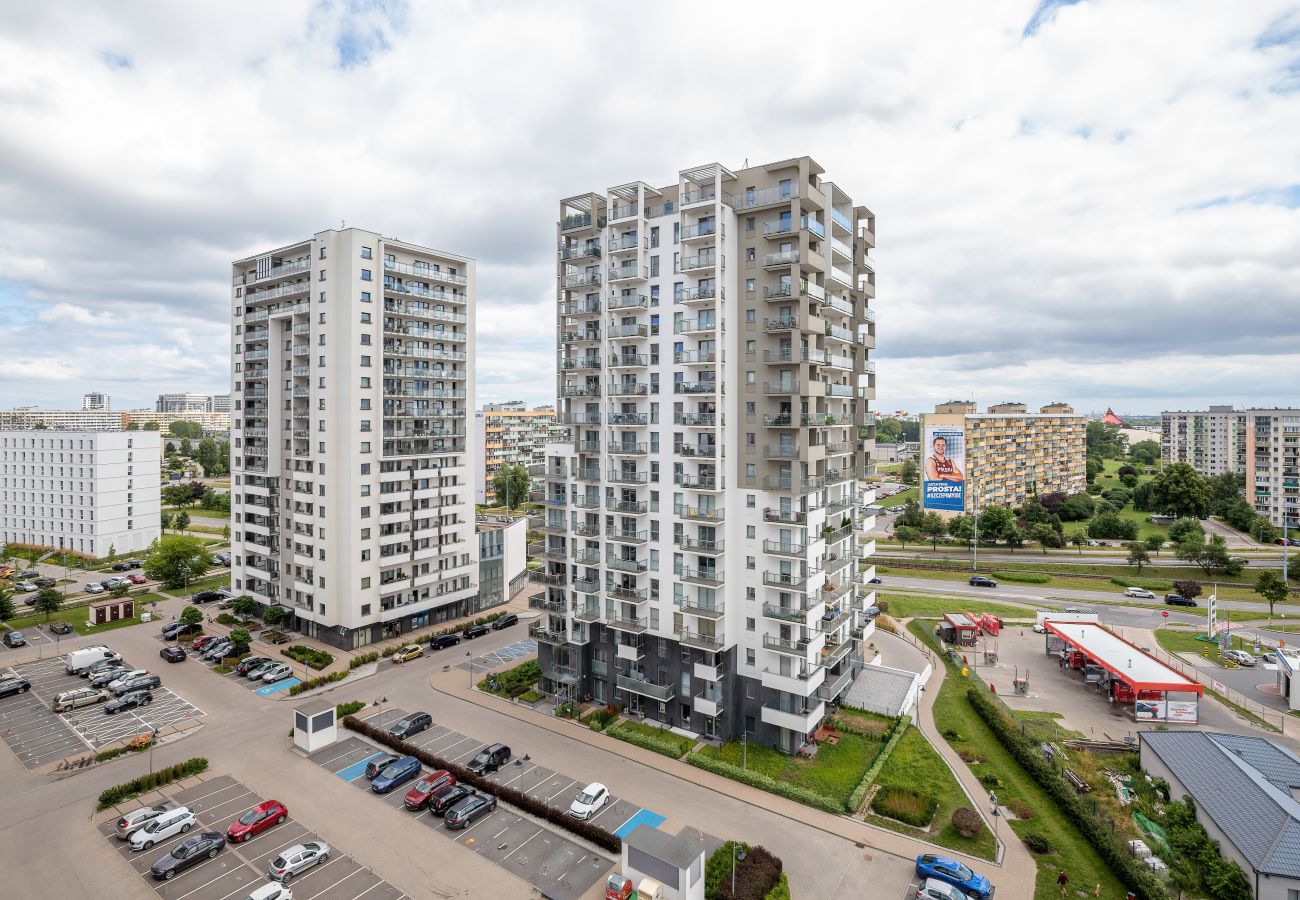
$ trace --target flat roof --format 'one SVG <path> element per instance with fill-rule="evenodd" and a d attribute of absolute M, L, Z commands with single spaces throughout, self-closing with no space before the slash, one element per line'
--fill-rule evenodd
<path fill-rule="evenodd" d="M 956 627 L 965 627 L 972 628 L 976 627 L 976 623 L 964 613 L 946 613 L 943 618 L 948 621 Z"/>
<path fill-rule="evenodd" d="M 1055 622 L 1048 620 L 1043 623 L 1047 631 L 1060 637 L 1118 678 L 1136 689 L 1188 692 L 1199 694 L 1203 693 L 1203 687 L 1096 622 Z"/>

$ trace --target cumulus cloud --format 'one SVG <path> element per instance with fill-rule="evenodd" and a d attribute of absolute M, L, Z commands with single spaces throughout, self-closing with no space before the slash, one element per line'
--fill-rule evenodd
<path fill-rule="evenodd" d="M 404 3 L 391 0 L 307 0 L 271 4 L 235 1 L 206 8 L 168 4 L 0 8 L 0 396 L 0 402 L 69 405 L 85 390 L 108 390 L 120 405 L 148 404 L 160 390 L 227 390 L 229 260 L 347 222 L 479 260 L 478 401 L 554 399 L 554 225 L 559 197 L 630 181 L 672 182 L 678 168 L 714 159 L 733 167 L 809 153 L 878 218 L 878 390 L 881 407 L 918 409 L 956 395 L 1144 411 L 1216 401 L 1294 404 L 1300 330 L 1300 81 L 1300 17 L 1295 4 L 1030 0 L 929 5 L 833 2 L 797 23 L 787 3 L 748 2 L 738 31 L 739 6 L 674 2 L 636 8 L 596 3 Z"/>

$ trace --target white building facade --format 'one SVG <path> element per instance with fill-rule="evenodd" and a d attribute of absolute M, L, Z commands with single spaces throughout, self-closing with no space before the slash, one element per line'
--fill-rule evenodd
<path fill-rule="evenodd" d="M 153 432 L 42 430 L 0 431 L 0 537 L 6 542 L 69 550 L 92 558 L 143 553 L 160 535 L 160 434 Z"/>
<path fill-rule="evenodd" d="M 233 264 L 232 447 L 233 586 L 263 603 L 289 607 L 296 630 L 343 648 L 356 647 L 469 612 L 477 592 L 477 546 L 472 498 L 473 476 L 466 444 L 467 410 L 473 406 L 474 262 L 467 258 L 384 238 L 374 231 L 326 230 L 307 240 L 240 260 Z"/>
<path fill-rule="evenodd" d="M 95 392 L 91 392 L 83 395 L 82 406 L 82 410 L 111 410 L 111 397 L 105 393 Z"/>
<path fill-rule="evenodd" d="M 666 188 L 637 182 L 562 200 L 558 230 L 557 412 L 573 443 L 548 446 L 541 543 L 532 552 L 544 562 L 543 591 L 529 600 L 544 616 L 535 627 L 545 690 L 555 696 L 614 703 L 649 719 L 709 736 L 750 739 L 791 753 L 799 751 L 862 666 L 859 644 L 874 626 L 861 612 L 874 601 L 858 562 L 875 548 L 859 541 L 860 505 L 875 499 L 862 482 L 871 442 L 859 439 L 873 395 L 874 298 L 874 214 L 825 179 L 816 161 L 803 157 L 733 172 L 716 163 L 685 170 Z"/>

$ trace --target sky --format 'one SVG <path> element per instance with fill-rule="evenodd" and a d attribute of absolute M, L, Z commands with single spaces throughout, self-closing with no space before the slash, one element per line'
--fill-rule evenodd
<path fill-rule="evenodd" d="M 228 391 L 230 261 L 346 223 L 478 259 L 478 401 L 550 402 L 554 397 L 555 229 L 559 198 L 637 180 L 669 185 L 679 170 L 714 160 L 732 168 L 808 154 L 877 218 L 877 410 L 923 411 L 941 400 L 1073 402 L 1080 411 L 1154 412 L 1222 403 L 1300 406 L 1300 4 L 1271 1 L 1003 0 L 923 3 L 833 2 L 802 8 L 783 3 L 410 2 L 373 0 L 183 3 L 151 2 L 0 5 L 0 405 L 79 406 L 84 391 L 110 392 L 116 409 L 150 405 L 160 391 Z"/>

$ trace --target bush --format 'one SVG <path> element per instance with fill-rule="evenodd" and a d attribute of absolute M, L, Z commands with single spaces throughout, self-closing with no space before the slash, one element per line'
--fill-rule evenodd
<path fill-rule="evenodd" d="M 612 706 L 607 706 L 597 709 L 590 713 L 580 721 L 594 730 L 601 731 L 617 718 L 618 712 L 616 708 Z"/>
<path fill-rule="evenodd" d="M 612 724 L 605 729 L 606 734 L 629 743 L 674 759 L 680 759 L 689 749 L 689 744 L 684 744 L 681 738 L 667 731 L 663 736 L 649 732 L 626 727 L 621 724 Z"/>
<path fill-rule="evenodd" d="M 936 798 L 897 785 L 888 785 L 880 789 L 872 799 L 871 809 L 878 814 L 920 828 L 928 828 L 938 808 L 938 802 Z"/>
<path fill-rule="evenodd" d="M 504 697 L 516 697 L 531 689 L 540 680 L 541 674 L 540 666 L 537 660 L 530 660 L 512 668 L 489 675 L 479 683 L 479 688 Z"/>
<path fill-rule="evenodd" d="M 401 645 L 390 646 L 385 647 L 382 652 L 382 657 L 387 659 L 399 650 Z"/>
<path fill-rule="evenodd" d="M 1006 572 L 996 572 L 992 573 L 995 578 L 1006 581 L 1031 584 L 1045 584 L 1050 581 L 1050 577 L 1042 574 L 1013 571 Z"/>
<path fill-rule="evenodd" d="M 333 662 L 334 658 L 331 654 L 325 651 L 301 645 L 293 645 L 280 651 L 282 655 L 288 657 L 313 669 L 321 670 L 327 667 Z"/>
<path fill-rule="evenodd" d="M 349 673 L 340 671 L 307 680 L 291 686 L 288 691 L 290 696 L 296 696 L 307 691 L 332 683 L 345 679 Z"/>
<path fill-rule="evenodd" d="M 622 842 L 617 836 L 596 824 L 568 817 L 567 809 L 554 807 L 517 789 L 502 785 L 474 773 L 450 760 L 442 758 L 408 742 L 395 739 L 385 731 L 348 715 L 343 721 L 344 726 L 397 753 L 414 756 L 431 770 L 447 770 L 459 781 L 482 793 L 488 794 L 553 826 L 582 838 L 606 851 L 617 854 L 621 851 Z"/>
<path fill-rule="evenodd" d="M 734 780 L 834 814 L 843 814 L 847 808 L 842 804 L 811 790 L 783 781 L 753 770 L 744 769 L 712 756 L 707 756 L 701 753 L 690 753 L 685 758 L 686 762 L 697 767 Z"/>
<path fill-rule="evenodd" d="M 983 823 L 978 813 L 969 807 L 962 806 L 955 808 L 951 816 L 951 824 L 958 834 L 967 838 L 973 838 L 980 834 L 983 827 Z"/>
<path fill-rule="evenodd" d="M 227 612 L 223 612 L 218 615 L 216 620 L 218 624 L 229 627 L 232 627 L 238 624 L 238 619 L 233 615 Z"/>
<path fill-rule="evenodd" d="M 1027 832 L 1020 837 L 1027 848 L 1036 853 L 1045 854 L 1052 851 L 1052 844 L 1049 838 L 1044 834 L 1037 832 Z"/>
<path fill-rule="evenodd" d="M 336 718 L 340 720 L 357 712 L 365 708 L 367 704 L 363 701 L 350 701 L 336 705 Z"/>
<path fill-rule="evenodd" d="M 375 651 L 370 651 L 353 657 L 349 662 L 349 669 L 354 669 L 372 662 L 377 662 L 380 658 L 379 652 Z"/>
<path fill-rule="evenodd" d="M 789 898 L 789 889 L 785 880 L 782 861 L 761 846 L 753 847 L 740 842 L 729 841 L 713 852 L 706 861 L 704 894 L 710 900 L 765 900 L 769 897 Z M 733 858 L 735 891 L 732 893 Z M 744 859 L 740 859 L 737 851 L 744 852 Z M 784 882 L 784 893 L 779 892 Z"/>
<path fill-rule="evenodd" d="M 1034 818 L 1034 812 L 1025 801 L 1015 798 L 1008 801 L 1006 805 L 1018 819 L 1026 820 Z"/>
<path fill-rule="evenodd" d="M 99 794 L 97 810 L 103 810 L 146 792 L 170 783 L 205 771 L 208 766 L 208 759 L 196 757 L 179 764 L 164 768 L 121 784 L 106 789 Z"/>
<path fill-rule="evenodd" d="M 777 884 L 769 891 L 764 900 L 791 900 L 790 890 L 788 880 L 786 873 L 782 872 Z"/>
<path fill-rule="evenodd" d="M 991 773 L 987 773 L 979 777 L 980 782 L 987 787 L 995 788 L 1001 785 L 1001 779 L 995 774 Z"/>
<path fill-rule="evenodd" d="M 910 717 L 903 716 L 894 720 L 887 739 L 858 784 L 850 795 L 846 805 L 846 811 L 852 814 L 862 805 L 866 792 L 874 782 L 889 757 L 910 725 Z"/>
<path fill-rule="evenodd" d="M 522 702 L 531 704 L 536 703 L 544 699 L 546 695 L 539 691 L 533 689 L 529 689 L 520 694 L 518 699 Z"/>

